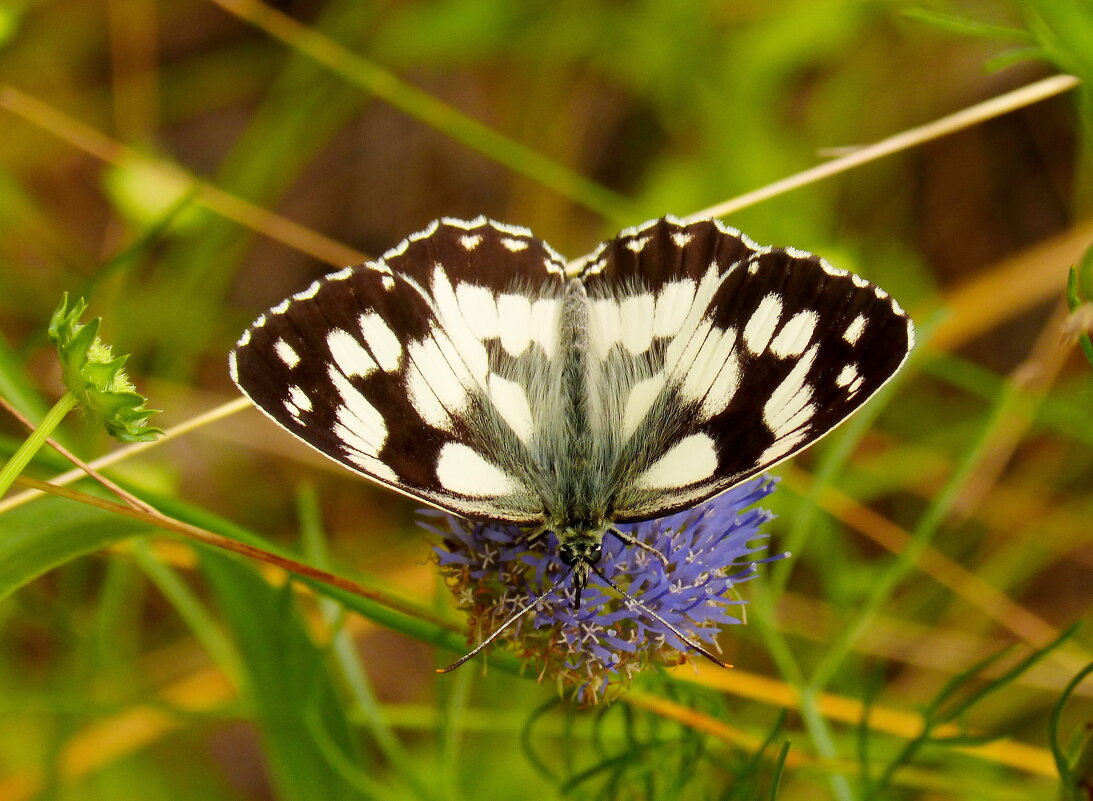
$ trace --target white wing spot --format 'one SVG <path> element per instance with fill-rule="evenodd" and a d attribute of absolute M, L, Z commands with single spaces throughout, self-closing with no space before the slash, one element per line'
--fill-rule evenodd
<path fill-rule="evenodd" d="M 431 336 L 420 342 L 410 346 L 410 356 L 424 381 L 445 409 L 452 411 L 462 408 L 468 398 L 468 385 L 472 381 L 468 368 L 455 352 L 451 342 L 442 330 L 433 329 Z"/>
<path fill-rule="evenodd" d="M 518 356 L 526 350 L 532 339 L 531 304 L 526 296 L 515 294 L 505 294 L 498 298 L 497 305 L 499 324 L 499 332 L 501 343 L 506 352 L 513 356 Z"/>
<path fill-rule="evenodd" d="M 836 378 L 835 382 L 838 387 L 842 388 L 848 386 L 858 378 L 858 373 L 855 364 L 847 364 L 842 369 Z"/>
<path fill-rule="evenodd" d="M 796 364 L 771 395 L 764 405 L 763 412 L 764 422 L 776 438 L 781 438 L 806 424 L 816 410 L 811 402 L 813 391 L 807 382 L 808 377 L 817 356 L 819 345 L 814 345 Z"/>
<path fill-rule="evenodd" d="M 523 442 L 529 443 L 534 432 L 532 414 L 524 388 L 520 384 L 506 379 L 496 374 L 490 374 L 487 380 L 489 398 L 495 408 L 501 416 Z"/>
<path fill-rule="evenodd" d="M 366 342 L 379 365 L 385 372 L 392 372 L 399 368 L 403 351 L 402 344 L 384 320 L 377 313 L 363 313 L 359 319 L 359 325 Z"/>
<path fill-rule="evenodd" d="M 693 238 L 693 233 L 681 231 L 671 233 L 671 238 L 677 247 L 682 248 L 686 246 Z"/>
<path fill-rule="evenodd" d="M 464 249 L 468 251 L 474 251 L 482 241 L 482 236 L 478 234 L 467 234 L 459 237 L 459 242 Z"/>
<path fill-rule="evenodd" d="M 807 431 L 800 430 L 781 438 L 772 443 L 759 457 L 758 463 L 764 465 L 769 466 L 773 463 L 779 460 L 788 454 L 803 440 L 807 437 Z"/>
<path fill-rule="evenodd" d="M 624 347 L 630 352 L 636 355 L 644 353 L 649 350 L 653 336 L 653 322 L 655 314 L 655 302 L 652 294 L 640 294 L 629 297 L 622 301 L 620 309 L 621 323 L 621 340 Z"/>
<path fill-rule="evenodd" d="M 270 309 L 270 313 L 279 315 L 285 312 L 291 304 L 292 300 L 291 298 L 286 298 L 280 303 Z"/>
<path fill-rule="evenodd" d="M 382 449 L 387 437 L 387 430 L 383 417 L 379 412 L 351 382 L 337 370 L 332 367 L 328 369 L 328 375 L 340 397 L 341 402 L 336 412 L 337 425 L 335 429 L 340 439 L 349 446 L 363 453 L 376 454 Z"/>
<path fill-rule="evenodd" d="M 541 346 L 548 359 L 553 358 L 557 347 L 560 330 L 560 305 L 555 299 L 539 299 L 532 304 L 531 311 L 533 340 Z"/>
<path fill-rule="evenodd" d="M 596 356 L 601 360 L 606 359 L 613 346 L 620 341 L 622 334 L 622 326 L 621 311 L 618 303 L 613 299 L 592 300 L 589 312 L 590 339 Z"/>
<path fill-rule="evenodd" d="M 395 286 L 395 282 L 393 278 L 388 275 L 384 275 L 381 280 L 382 287 L 387 291 L 391 291 Z"/>
<path fill-rule="evenodd" d="M 728 360 L 732 358 L 736 340 L 736 331 L 733 327 L 724 331 L 708 324 L 709 330 L 697 351 L 692 355 L 686 351 L 682 357 L 678 372 L 682 377 L 682 393 L 689 400 L 704 401 Z M 698 340 L 697 335 L 693 342 Z"/>
<path fill-rule="evenodd" d="M 651 466 L 637 478 L 637 484 L 640 488 L 657 490 L 685 487 L 710 478 L 716 472 L 718 461 L 714 439 L 705 434 L 694 434 L 679 441 Z"/>
<path fill-rule="evenodd" d="M 810 343 L 820 316 L 815 311 L 803 311 L 796 314 L 785 324 L 771 343 L 770 350 L 778 357 L 800 356 Z"/>
<path fill-rule="evenodd" d="M 311 411 L 313 407 L 310 399 L 306 393 L 298 386 L 291 386 L 289 390 L 289 401 L 300 410 L 305 411 Z"/>
<path fill-rule="evenodd" d="M 666 381 L 662 372 L 638 382 L 632 386 L 625 406 L 623 418 L 623 432 L 625 437 L 629 437 L 645 418 L 657 398 L 663 390 Z"/>
<path fill-rule="evenodd" d="M 741 373 L 739 360 L 735 353 L 730 353 L 726 359 L 724 364 L 710 388 L 703 403 L 702 412 L 703 419 L 708 419 L 725 410 L 733 398 L 740 384 Z"/>
<path fill-rule="evenodd" d="M 664 362 L 670 373 L 677 377 L 686 370 L 708 334 L 712 324 L 704 317 L 713 298 L 726 276 L 718 276 L 716 263 L 712 263 L 707 269 L 695 290 L 694 296 L 688 304 L 684 318 L 680 324 L 677 333 L 673 336 L 666 349 Z"/>
<path fill-rule="evenodd" d="M 445 357 L 454 371 L 467 379 L 464 383 L 470 383 L 471 379 L 479 384 L 483 384 L 489 368 L 487 352 L 471 328 L 463 313 L 455 291 L 445 270 L 438 264 L 433 272 L 432 289 L 433 300 L 441 328 L 432 330 L 431 334 L 443 351 Z"/>
<path fill-rule="evenodd" d="M 317 295 L 321 287 L 320 281 L 315 281 L 307 288 L 291 296 L 293 300 L 309 300 Z"/>
<path fill-rule="evenodd" d="M 336 364 L 343 374 L 348 377 L 357 376 L 365 377 L 377 368 L 377 364 L 369 353 L 353 335 L 343 329 L 334 329 L 327 334 L 326 343 Z"/>
<path fill-rule="evenodd" d="M 663 286 L 657 297 L 652 325 L 653 335 L 660 338 L 673 336 L 679 331 L 694 301 L 696 290 L 696 284 L 689 280 L 682 280 L 668 283 Z"/>
<path fill-rule="evenodd" d="M 348 279 L 355 271 L 353 267 L 346 267 L 325 277 L 327 281 L 340 281 Z"/>
<path fill-rule="evenodd" d="M 287 342 L 283 339 L 279 339 L 274 345 L 274 349 L 277 355 L 286 366 L 291 369 L 296 367 L 300 361 L 300 357 L 294 348 Z"/>
<path fill-rule="evenodd" d="M 467 283 L 460 283 L 456 289 L 456 295 L 461 314 L 476 337 L 480 340 L 497 337 L 500 333 L 497 304 L 493 295 L 487 288 Z"/>
<path fill-rule="evenodd" d="M 778 295 L 772 293 L 765 295 L 746 325 L 743 332 L 744 341 L 751 352 L 757 354 L 764 352 L 779 322 L 782 312 L 782 303 Z"/>
<path fill-rule="evenodd" d="M 504 247 L 511 252 L 519 252 L 525 250 L 530 246 L 527 240 L 506 237 L 501 239 L 501 242 Z"/>
<path fill-rule="evenodd" d="M 451 492 L 472 497 L 492 497 L 515 493 L 515 486 L 512 478 L 498 467 L 485 459 L 480 453 L 461 443 L 450 442 L 444 445 L 440 453 L 436 467 L 436 475 L 441 485 Z"/>
<path fill-rule="evenodd" d="M 650 240 L 650 237 L 639 237 L 627 241 L 625 246 L 631 251 L 635 253 L 639 253 L 643 250 Z"/>
<path fill-rule="evenodd" d="M 368 475 L 391 484 L 397 485 L 401 483 L 397 475 L 392 468 L 374 456 L 348 448 L 344 456 Z"/>
<path fill-rule="evenodd" d="M 864 315 L 858 315 L 850 324 L 841 337 L 848 343 L 852 345 L 858 342 L 866 327 L 866 319 Z"/>
<path fill-rule="evenodd" d="M 441 430 L 450 430 L 451 422 L 449 415 L 416 363 L 408 365 L 406 384 L 407 395 L 413 407 L 423 421 L 428 425 Z"/>

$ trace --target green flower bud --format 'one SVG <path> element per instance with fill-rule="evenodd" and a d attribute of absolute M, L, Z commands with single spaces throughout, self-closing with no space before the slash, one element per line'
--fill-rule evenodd
<path fill-rule="evenodd" d="M 154 440 L 163 430 L 146 424 L 147 418 L 159 411 L 145 408 L 146 398 L 136 391 L 123 369 L 128 356 L 114 357 L 109 346 L 102 343 L 98 336 L 101 319 L 96 318 L 85 324 L 78 322 L 87 305 L 81 297 L 68 309 L 68 296 L 66 292 L 52 317 L 48 331 L 50 340 L 57 346 L 64 382 L 83 408 L 100 416 L 109 434 L 122 442 L 136 442 Z"/>

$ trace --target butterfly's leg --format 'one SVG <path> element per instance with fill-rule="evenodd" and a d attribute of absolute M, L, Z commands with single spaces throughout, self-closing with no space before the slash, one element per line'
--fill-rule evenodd
<path fill-rule="evenodd" d="M 652 553 L 662 561 L 666 567 L 670 564 L 665 555 L 655 548 L 639 540 L 627 533 L 615 528 L 611 528 L 609 532 L 627 544 L 635 546 Z"/>
<path fill-rule="evenodd" d="M 526 541 L 529 545 L 535 543 L 538 539 L 546 534 L 550 530 L 546 524 L 542 524 L 527 531 L 527 537 Z"/>

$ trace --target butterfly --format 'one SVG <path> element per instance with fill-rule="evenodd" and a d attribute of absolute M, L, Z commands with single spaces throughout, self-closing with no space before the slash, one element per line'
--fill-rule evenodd
<path fill-rule="evenodd" d="M 623 231 L 580 260 L 569 262 L 527 229 L 478 218 L 466 221 L 444 217 L 373 261 L 330 274 L 267 311 L 247 329 L 229 357 L 234 383 L 275 423 L 330 458 L 381 485 L 462 517 L 525 527 L 531 538 L 553 531 L 580 596 L 609 533 L 645 548 L 615 525 L 657 518 L 697 505 L 800 452 L 842 423 L 898 371 L 914 345 L 914 325 L 897 302 L 878 286 L 801 250 L 760 246 L 717 220 L 658 219 Z"/>

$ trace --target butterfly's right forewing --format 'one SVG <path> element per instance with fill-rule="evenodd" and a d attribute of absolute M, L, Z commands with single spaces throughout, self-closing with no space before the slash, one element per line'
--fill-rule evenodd
<path fill-rule="evenodd" d="M 548 385 L 549 355 L 556 348 L 562 277 L 561 259 L 529 232 L 480 219 L 472 222 L 444 220 L 402 243 L 378 261 L 333 273 L 264 314 L 244 335 L 231 355 L 232 378 L 260 409 L 286 430 L 355 472 L 431 504 L 467 517 L 522 523 L 540 523 L 543 511 L 528 446 L 533 433 L 527 390 L 519 381 Z"/>

